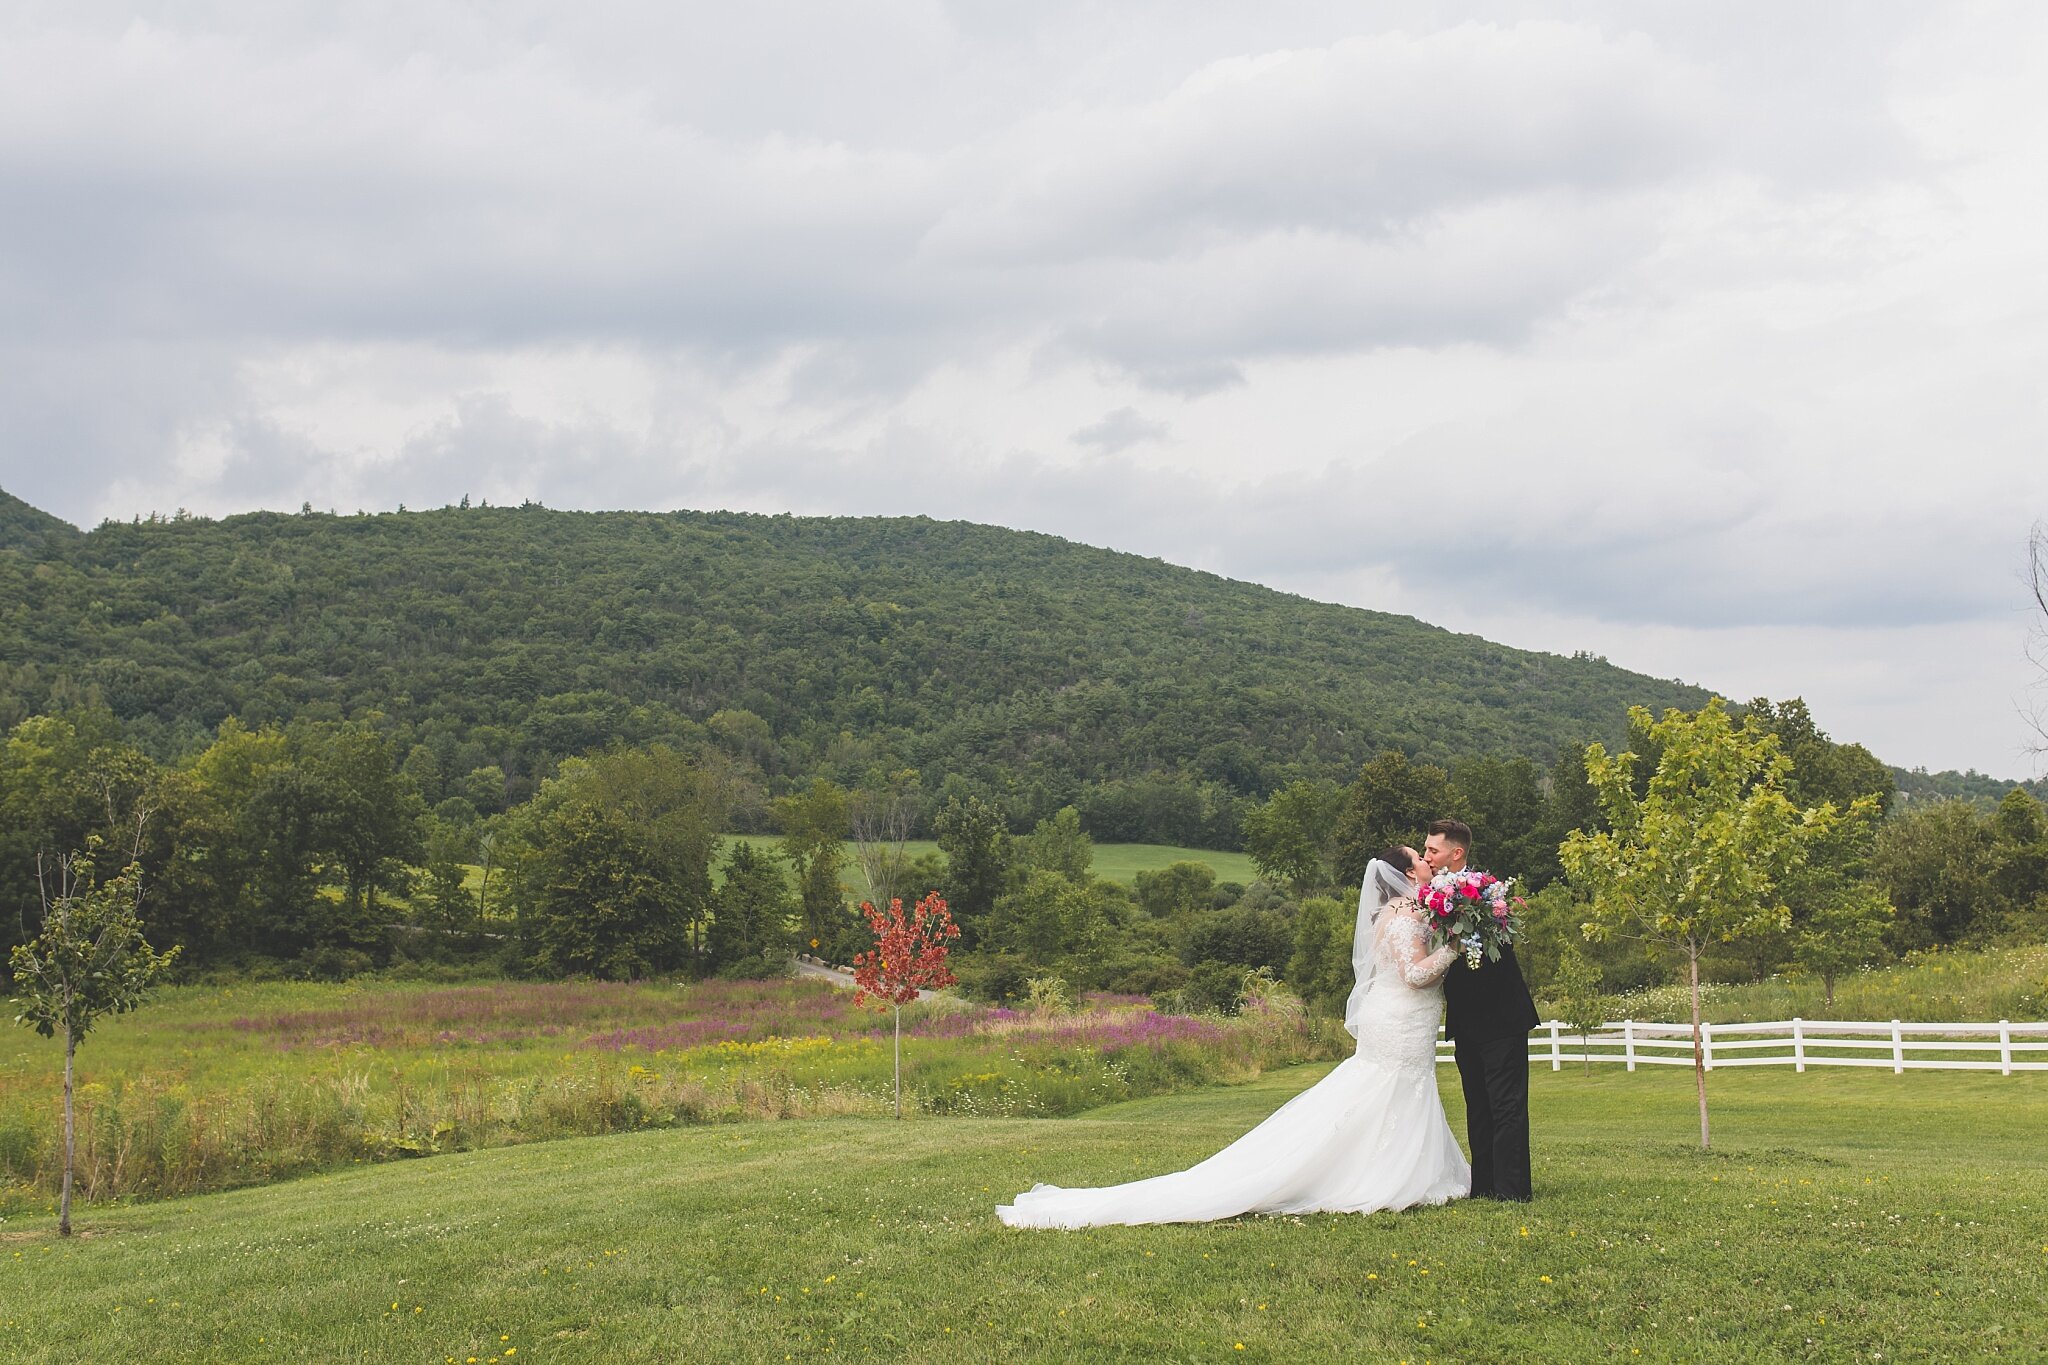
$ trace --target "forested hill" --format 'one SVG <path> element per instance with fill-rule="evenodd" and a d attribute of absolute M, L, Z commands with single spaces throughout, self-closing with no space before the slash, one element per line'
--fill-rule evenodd
<path fill-rule="evenodd" d="M 76 528 L 58 518 L 40 510 L 0 489 L 0 550 L 13 549 L 33 555 L 40 553 L 51 541 L 77 537 Z"/>
<path fill-rule="evenodd" d="M 1707 694 L 1585 658 L 1521 652 L 1400 616 L 1333 605 L 1045 535 L 932 519 L 563 512 L 530 505 L 347 516 L 272 513 L 105 524 L 82 535 L 10 498 L 0 515 L 15 543 L 0 553 L 0 723 L 97 695 L 160 757 L 187 752 L 231 714 L 250 724 L 381 715 L 447 779 L 495 763 L 519 782 L 558 757 L 621 739 L 713 741 L 759 764 L 771 788 L 812 774 L 852 783 L 879 764 L 919 768 L 929 791 L 950 774 L 1001 797 L 1020 817 L 1072 800 L 1083 787 L 1161 783 L 1256 795 L 1298 776 L 1343 777 L 1387 747 L 1442 761 L 1473 754 L 1522 754 L 1546 762 L 1565 744 L 1620 737 L 1628 704 L 1697 706 Z"/>

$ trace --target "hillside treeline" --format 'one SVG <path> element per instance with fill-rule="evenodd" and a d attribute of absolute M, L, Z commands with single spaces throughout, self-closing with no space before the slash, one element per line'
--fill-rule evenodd
<path fill-rule="evenodd" d="M 249 728 L 367 721 L 396 738 L 421 800 L 476 799 L 479 771 L 502 776 L 501 804 L 523 803 L 564 759 L 614 744 L 717 750 L 758 778 L 734 805 L 736 828 L 769 831 L 768 802 L 821 778 L 852 789 L 876 769 L 916 771 L 926 792 L 979 796 L 1023 829 L 1071 805 L 1101 839 L 1234 848 L 1245 803 L 1297 780 L 1347 781 L 1364 761 L 1392 749 L 1442 764 L 1477 754 L 1519 754 L 1540 763 L 1591 737 L 1618 741 L 1627 704 L 1698 706 L 1705 693 L 1580 657 L 1525 653 L 1393 615 L 1319 603 L 1151 560 L 1001 528 L 918 519 L 558 512 L 535 506 L 356 515 L 258 513 L 225 519 L 155 518 L 77 533 L 15 501 L 0 522 L 0 731 L 32 715 L 104 705 L 136 746 L 161 764 L 181 764 L 211 745 L 228 716 Z"/>
<path fill-rule="evenodd" d="M 303 720 L 276 727 L 226 722 L 213 742 L 180 764 L 157 764 L 101 709 L 24 719 L 0 747 L 0 874 L 6 939 L 18 939 L 38 924 L 37 867 L 97 840 L 123 850 L 140 830 L 146 931 L 157 946 L 181 945 L 185 972 L 256 971 L 327 977 L 412 961 L 463 963 L 549 977 L 780 973 L 795 949 L 844 962 L 864 941 L 847 891 L 855 871 L 881 895 L 945 894 L 964 930 L 958 969 L 972 991 L 1004 999 L 1055 976 L 1069 988 L 1171 994 L 1192 1005 L 1230 1007 L 1248 971 L 1266 970 L 1327 1005 L 1347 991 L 1354 889 L 1368 857 L 1391 843 L 1417 843 L 1428 820 L 1455 814 L 1475 828 L 1475 863 L 1517 878 L 1532 898 L 1524 966 L 1542 987 L 1585 916 L 1556 859 L 1564 834 L 1600 820 L 1576 751 L 1545 767 L 1519 756 L 1466 758 L 1444 767 L 1389 750 L 1361 764 L 1344 783 L 1302 778 L 1244 809 L 1243 840 L 1262 876 L 1249 887 L 1219 882 L 1207 864 L 1183 863 L 1141 874 L 1130 888 L 1093 875 L 1091 832 L 1073 806 L 1023 826 L 980 794 L 926 790 L 915 770 L 878 771 L 850 789 L 820 777 L 766 804 L 780 842 L 722 839 L 736 804 L 759 799 L 753 772 L 716 746 L 616 745 L 561 762 L 526 800 L 507 805 L 502 773 L 473 771 L 463 791 L 431 805 L 400 739 L 370 723 Z M 1858 952 L 1867 960 L 1932 946 L 2048 937 L 2048 814 L 2017 787 L 1991 812 L 1965 800 L 1915 804 L 1842 839 L 1816 874 L 1878 887 L 1888 910 Z M 1802 805 L 1890 796 L 1890 773 L 1861 747 L 1830 742 L 1799 702 L 1750 704 L 1794 762 L 1787 789 Z M 1793 896 L 1794 925 L 1778 938 L 1746 941 L 1709 964 L 1725 980 L 1801 966 L 1802 897 Z M 1669 970 L 1626 940 L 1588 948 L 1608 990 L 1648 984 Z M 906 859 L 900 841 L 915 828 L 931 828 L 940 851 Z"/>

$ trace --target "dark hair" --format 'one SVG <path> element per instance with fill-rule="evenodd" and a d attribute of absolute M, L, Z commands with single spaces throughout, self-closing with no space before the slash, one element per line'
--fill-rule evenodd
<path fill-rule="evenodd" d="M 1469 853 L 1473 842 L 1472 829 L 1465 823 L 1455 819 L 1442 819 L 1430 824 L 1426 832 L 1430 835 L 1443 837 L 1446 841 L 1464 849 Z"/>
<path fill-rule="evenodd" d="M 1391 846 L 1378 855 L 1381 860 L 1405 873 L 1412 870 L 1415 858 L 1405 846 Z"/>

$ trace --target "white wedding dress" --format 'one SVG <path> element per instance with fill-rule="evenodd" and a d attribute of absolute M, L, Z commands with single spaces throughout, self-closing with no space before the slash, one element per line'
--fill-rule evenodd
<path fill-rule="evenodd" d="M 1447 1122 L 1437 1090 L 1436 1039 L 1443 1001 L 1442 978 L 1457 956 L 1455 945 L 1427 954 L 1427 930 L 1409 894 L 1406 876 L 1377 859 L 1368 871 L 1354 943 L 1355 986 L 1346 1011 L 1346 1027 L 1358 1041 L 1353 1055 L 1225 1149 L 1186 1170 L 1109 1187 L 1066 1189 L 1041 1183 L 995 1211 L 1004 1223 L 1018 1227 L 1076 1228 L 1099 1225 L 1213 1221 L 1251 1213 L 1366 1212 L 1442 1203 L 1468 1193 L 1471 1173 Z"/>

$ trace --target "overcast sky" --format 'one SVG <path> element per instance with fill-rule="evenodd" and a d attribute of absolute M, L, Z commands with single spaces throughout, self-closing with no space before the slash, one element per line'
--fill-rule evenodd
<path fill-rule="evenodd" d="M 568 507 L 932 514 L 1041 530 L 1561 653 L 1581 649 L 1732 695 L 1806 696 L 1826 729 L 1902 764 L 2032 774 L 2024 541 L 2048 506 L 2048 7 L 2037 3 L 1397 4 L 746 3 L 192 3 L 158 9 L 71 1 L 0 6 L 0 485 L 81 525 L 145 511 L 427 507 L 469 496 Z"/>

